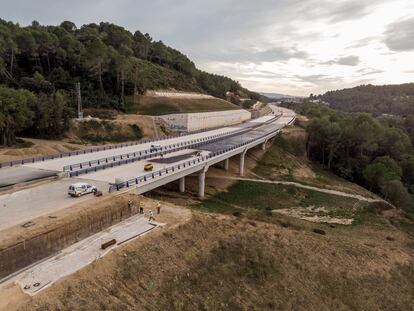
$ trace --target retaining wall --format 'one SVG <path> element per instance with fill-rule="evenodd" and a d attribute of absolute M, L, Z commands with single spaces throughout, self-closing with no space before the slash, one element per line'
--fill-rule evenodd
<path fill-rule="evenodd" d="M 188 113 L 172 114 L 161 116 L 159 117 L 166 122 L 171 129 L 180 130 L 191 132 L 208 129 L 220 127 L 224 127 L 239 124 L 250 119 L 251 119 L 251 114 L 248 110 L 239 109 L 237 110 L 217 111 L 213 112 L 195 113 Z"/>
<path fill-rule="evenodd" d="M 134 195 L 120 197 L 110 198 L 106 201 L 105 199 L 99 207 L 91 208 L 86 208 L 77 213 L 77 217 L 66 217 L 58 220 L 55 225 L 47 226 L 44 232 L 32 234 L 29 233 L 32 227 L 27 228 L 27 238 L 10 245 L 4 245 L 0 250 L 0 279 L 1 279 L 13 273 L 38 261 L 48 257 L 69 246 L 93 234 L 101 231 L 113 225 L 138 213 L 138 196 Z M 129 209 L 127 202 L 130 196 L 134 201 L 134 208 Z"/>

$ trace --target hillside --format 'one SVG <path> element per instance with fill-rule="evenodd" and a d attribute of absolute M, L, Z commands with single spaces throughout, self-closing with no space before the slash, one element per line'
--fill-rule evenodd
<path fill-rule="evenodd" d="M 178 98 L 162 97 L 142 96 L 128 97 L 126 104 L 126 111 L 129 113 L 136 113 L 148 115 L 159 115 L 173 113 L 196 112 L 202 112 L 219 111 L 240 109 L 241 107 L 224 100 L 217 98 Z"/>
<path fill-rule="evenodd" d="M 277 93 L 272 93 L 260 92 L 260 94 L 270 99 L 276 99 L 274 100 L 283 99 L 292 98 L 296 98 L 296 96 L 289 95 Z"/>
<path fill-rule="evenodd" d="M 369 112 L 376 115 L 387 114 L 401 115 L 401 116 L 414 113 L 414 83 L 406 83 L 408 84 L 392 85 L 383 85 L 379 86 L 371 85 L 363 85 L 351 88 L 333 91 L 330 91 L 317 97 L 329 103 L 332 108 L 350 112 Z"/>
<path fill-rule="evenodd" d="M 127 108 L 127 98 L 143 93 L 149 89 L 174 89 L 180 91 L 190 91 L 209 94 L 224 99 L 229 91 L 246 95 L 253 98 L 260 98 L 259 94 L 253 93 L 242 87 L 238 82 L 226 77 L 212 74 L 197 69 L 194 63 L 183 54 L 159 41 L 153 40 L 149 34 L 142 34 L 139 30 L 132 33 L 122 27 L 109 23 L 89 24 L 78 27 L 70 21 L 65 21 L 57 26 L 43 26 L 35 21 L 29 26 L 25 27 L 0 19 L 0 100 L 4 106 L 0 113 L 0 140 L 0 145 L 14 145 L 16 134 L 40 138 L 61 138 L 69 126 L 70 119 L 76 116 L 75 83 L 80 82 L 83 108 L 106 108 L 124 112 Z"/>

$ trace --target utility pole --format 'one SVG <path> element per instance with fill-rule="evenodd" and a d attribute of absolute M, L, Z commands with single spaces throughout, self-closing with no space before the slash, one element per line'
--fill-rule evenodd
<path fill-rule="evenodd" d="M 76 95 L 77 99 L 78 113 L 78 118 L 81 119 L 83 118 L 82 103 L 81 99 L 80 82 L 77 82 L 76 85 Z"/>

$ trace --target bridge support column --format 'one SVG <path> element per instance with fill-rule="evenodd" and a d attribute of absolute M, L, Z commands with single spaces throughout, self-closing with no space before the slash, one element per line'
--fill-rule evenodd
<path fill-rule="evenodd" d="M 247 151 L 246 149 L 245 151 L 240 154 L 239 170 L 240 176 L 243 176 L 244 174 L 244 167 L 245 159 L 245 155 Z"/>
<path fill-rule="evenodd" d="M 224 167 L 225 171 L 228 171 L 229 169 L 229 158 L 225 159 L 224 163 Z"/>
<path fill-rule="evenodd" d="M 179 192 L 183 193 L 184 191 L 185 193 L 185 177 L 183 177 L 179 179 Z"/>
<path fill-rule="evenodd" d="M 265 151 L 266 149 L 266 145 L 267 141 L 263 142 L 262 146 L 262 150 Z"/>
<path fill-rule="evenodd" d="M 205 171 L 203 170 L 199 173 L 198 177 L 199 187 L 198 192 L 198 196 L 199 198 L 203 198 L 205 193 Z"/>

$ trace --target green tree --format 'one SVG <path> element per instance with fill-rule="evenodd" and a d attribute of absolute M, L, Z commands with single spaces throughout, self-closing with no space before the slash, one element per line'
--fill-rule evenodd
<path fill-rule="evenodd" d="M 400 180 L 402 175 L 402 169 L 393 159 L 388 156 L 382 156 L 384 157 L 379 157 L 375 159 L 373 163 L 369 164 L 363 171 L 363 175 L 369 185 L 370 189 L 380 189 L 382 185 L 386 182 L 393 180 Z"/>
<path fill-rule="evenodd" d="M 35 103 L 36 99 L 34 94 L 25 90 L 16 90 L 4 86 L 0 86 L 0 145 L 11 145 L 15 143 L 15 134 L 23 130 L 32 124 L 33 114 L 29 107 Z"/>
<path fill-rule="evenodd" d="M 102 76 L 107 67 L 108 57 L 107 48 L 100 38 L 95 38 L 90 44 L 86 46 L 84 57 L 84 61 L 86 66 L 88 67 L 92 74 L 96 76 L 98 80 L 100 93 L 103 98 L 104 92 L 105 94 L 103 83 Z"/>
<path fill-rule="evenodd" d="M 387 200 L 394 204 L 396 207 L 406 209 L 413 209 L 413 200 L 411 196 L 401 182 L 401 181 L 393 179 L 395 180 L 390 180 L 383 183 L 381 187 L 381 191 L 385 200 Z"/>

